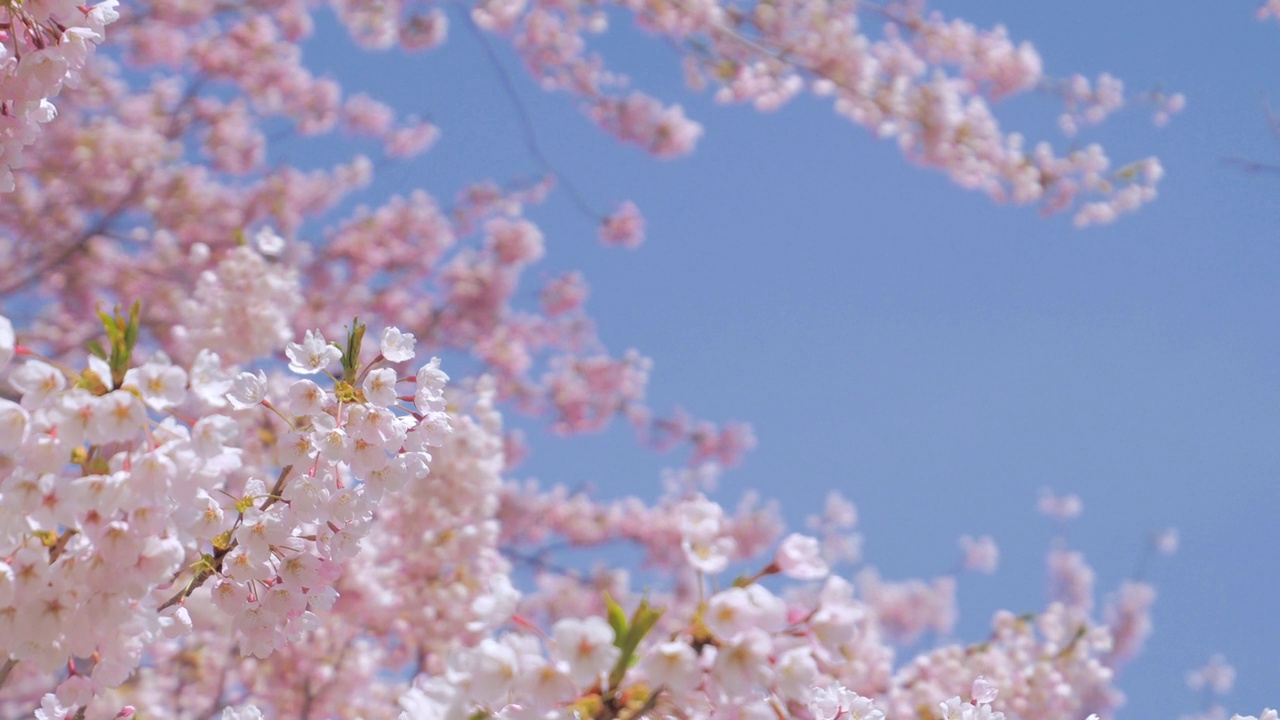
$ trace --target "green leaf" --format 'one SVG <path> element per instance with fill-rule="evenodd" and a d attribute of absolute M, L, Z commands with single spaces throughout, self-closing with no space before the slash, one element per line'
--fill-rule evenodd
<path fill-rule="evenodd" d="M 607 619 L 609 624 L 615 633 L 615 639 L 614 644 L 621 649 L 625 638 L 627 634 L 627 622 L 625 614 L 620 605 L 606 592 L 603 594 L 607 610 Z"/>
<path fill-rule="evenodd" d="M 100 305 L 95 310 L 105 330 L 110 337 L 113 332 L 114 326 L 114 318 L 101 309 Z"/>
<path fill-rule="evenodd" d="M 110 349 L 109 353 L 100 343 L 95 342 L 89 343 L 89 351 L 96 356 L 106 360 L 111 371 L 112 387 L 120 387 L 130 364 L 132 352 L 138 341 L 141 326 L 140 319 L 141 304 L 136 300 L 130 308 L 128 317 L 122 316 L 120 306 L 115 306 L 112 313 L 108 314 L 99 307 L 96 311 L 108 339 Z"/>
<path fill-rule="evenodd" d="M 346 345 L 342 360 L 344 371 L 344 378 L 347 382 L 354 383 L 358 375 L 360 351 L 367 327 L 366 323 L 361 323 L 357 315 L 348 329 Z M 338 346 L 340 350 L 345 348 Z"/>
<path fill-rule="evenodd" d="M 642 599 L 632 617 L 630 630 L 628 637 L 634 651 L 641 641 L 656 624 L 663 614 L 663 610 L 654 608 L 648 604 L 647 599 Z"/>
<path fill-rule="evenodd" d="M 618 633 L 615 643 L 622 652 L 609 677 L 611 688 L 617 688 L 625 675 L 627 669 L 637 661 L 636 651 L 643 639 L 654 626 L 663 614 L 662 610 L 654 608 L 648 604 L 647 599 L 643 599 L 632 614 L 629 622 L 621 620 L 623 632 Z M 615 633 L 618 629 L 614 622 L 614 607 L 621 618 L 621 608 L 606 595 L 607 604 L 609 608 L 610 624 L 615 626 Z"/>
<path fill-rule="evenodd" d="M 138 339 L 140 328 L 140 314 L 141 306 L 140 301 L 135 300 L 130 309 L 130 313 L 127 325 L 125 329 L 125 347 L 130 354 L 136 345 Z"/>

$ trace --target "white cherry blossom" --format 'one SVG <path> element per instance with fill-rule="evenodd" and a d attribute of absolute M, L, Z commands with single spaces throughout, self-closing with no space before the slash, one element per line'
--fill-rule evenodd
<path fill-rule="evenodd" d="M 240 372 L 232 381 L 232 387 L 226 396 L 232 407 L 239 410 L 251 408 L 259 405 L 266 399 L 267 379 L 264 372 L 260 370 L 256 374 L 249 372 Z"/>
<path fill-rule="evenodd" d="M 783 540 L 775 557 L 775 562 L 783 574 L 799 580 L 815 580 L 823 578 L 829 573 L 829 569 L 821 554 L 821 543 L 815 538 L 793 532 Z"/>
<path fill-rule="evenodd" d="M 687 642 L 669 641 L 654 645 L 645 656 L 641 663 L 641 667 L 648 679 L 652 687 L 665 686 L 677 697 L 682 696 L 695 688 L 701 681 L 701 671 L 697 665 L 697 656 Z"/>
<path fill-rule="evenodd" d="M 593 616 L 585 619 L 565 618 L 556 622 L 551 631 L 556 643 L 556 657 L 568 664 L 570 675 L 579 687 L 586 687 L 597 681 L 602 675 L 610 671 L 620 655 L 620 650 L 613 644 L 615 636 L 613 630 L 603 618 Z"/>
<path fill-rule="evenodd" d="M 290 361 L 289 367 L 293 372 L 304 375 L 320 373 L 333 364 L 341 360 L 342 356 L 341 350 L 325 341 L 323 334 L 318 330 L 307 330 L 302 343 L 289 343 L 286 347 L 286 354 Z"/>
<path fill-rule="evenodd" d="M 0 369 L 3 369 L 11 360 L 15 353 L 16 345 L 16 338 L 13 326 L 11 322 L 7 317 L 0 315 Z"/>
<path fill-rule="evenodd" d="M 397 402 L 397 395 L 396 388 L 397 378 L 395 370 L 391 368 L 380 368 L 370 372 L 367 376 L 362 387 L 368 402 L 381 407 L 387 407 L 393 405 Z"/>
<path fill-rule="evenodd" d="M 414 350 L 415 338 L 413 334 L 401 332 L 398 328 L 389 327 L 384 329 L 380 341 L 380 351 L 384 358 L 392 362 L 401 362 L 411 360 L 415 354 Z"/>

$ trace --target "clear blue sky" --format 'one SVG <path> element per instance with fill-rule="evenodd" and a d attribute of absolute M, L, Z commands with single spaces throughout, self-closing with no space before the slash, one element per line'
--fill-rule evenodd
<path fill-rule="evenodd" d="M 1261 103 L 1265 92 L 1279 97 L 1280 26 L 1253 21 L 1253 1 L 1203 3 L 1085 0 L 1067 5 L 990 0 L 939 5 L 982 23 L 1000 22 L 1041 49 L 1049 74 L 1113 72 L 1136 91 L 1157 86 L 1186 93 L 1189 109 L 1162 132 L 1138 108 L 1081 137 L 1102 142 L 1118 161 L 1159 154 L 1168 172 L 1156 204 L 1109 227 L 1078 232 L 1065 216 L 1043 220 L 1032 210 L 997 206 L 901 159 L 896 149 L 833 115 L 823 102 L 805 98 L 770 116 L 742 107 L 723 107 L 683 89 L 678 61 L 665 45 L 632 31 L 615 32 L 599 48 L 642 89 L 680 102 L 707 130 L 698 151 L 688 159 L 659 163 L 598 133 L 568 97 L 537 92 L 510 53 L 503 52 L 549 156 L 603 210 L 617 199 L 632 198 L 648 217 L 648 242 L 636 253 L 599 247 L 593 226 L 559 194 L 531 214 L 548 236 L 548 257 L 532 274 L 580 268 L 593 286 L 589 306 L 612 350 L 636 347 L 655 360 L 650 399 L 659 410 L 679 403 L 701 417 L 751 421 L 759 449 L 723 479 L 719 498 L 731 503 L 748 487 L 780 499 L 793 526 L 838 487 L 860 507 L 867 560 L 893 579 L 945 573 L 956 563 L 958 535 L 991 533 L 1004 551 L 998 575 L 961 579 L 961 637 L 981 638 L 995 609 L 1036 610 L 1044 604 L 1044 558 L 1053 530 L 1033 509 L 1041 486 L 1082 495 L 1086 513 L 1070 530 L 1070 541 L 1095 563 L 1103 593 L 1130 574 L 1150 530 L 1175 525 L 1182 533 L 1181 551 L 1150 572 L 1159 592 L 1153 640 L 1119 683 L 1131 698 L 1122 718 L 1171 718 L 1198 708 L 1200 699 L 1184 686 L 1185 673 L 1221 651 L 1240 673 L 1228 707 L 1248 714 L 1279 702 L 1280 554 L 1276 525 L 1280 494 L 1280 330 L 1275 319 L 1280 305 L 1280 176 L 1250 175 L 1222 162 L 1233 155 L 1280 163 L 1280 141 L 1268 134 Z M 467 181 L 536 173 L 496 77 L 466 30 L 455 22 L 447 48 L 403 63 L 385 56 L 356 54 L 329 28 L 307 47 L 308 59 L 348 85 L 429 114 L 444 130 L 440 145 L 419 162 L 391 169 L 367 199 L 422 186 L 447 199 Z M 605 494 L 658 495 L 660 467 L 680 461 L 639 450 L 622 427 L 601 436 L 566 441 L 533 433 L 534 457 L 519 471 L 547 483 L 594 484 Z M 1052 126 L 1059 106 L 1050 98 L 1029 98 L 1000 108 L 1007 125 L 1066 146 Z"/>

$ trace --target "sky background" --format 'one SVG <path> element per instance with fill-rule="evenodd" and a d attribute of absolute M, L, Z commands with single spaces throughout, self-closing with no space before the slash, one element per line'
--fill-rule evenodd
<path fill-rule="evenodd" d="M 694 155 L 673 162 L 659 162 L 598 132 L 569 96 L 540 93 L 511 53 L 499 48 L 550 159 L 602 212 L 621 199 L 633 199 L 648 219 L 648 241 L 636 252 L 600 247 L 594 222 L 575 211 L 562 191 L 529 213 L 547 235 L 548 254 L 532 278 L 580 268 L 593 288 L 588 307 L 611 351 L 637 348 L 655 360 L 649 399 L 659 411 L 679 404 L 699 417 L 751 421 L 760 443 L 744 464 L 723 476 L 716 498 L 731 506 L 747 488 L 779 500 L 793 528 L 836 487 L 859 506 L 866 560 L 888 578 L 933 577 L 955 567 L 960 534 L 992 534 L 1003 550 L 998 574 L 961 578 L 959 638 L 983 638 L 994 610 L 1038 611 L 1045 601 L 1044 557 L 1055 528 L 1034 510 L 1041 487 L 1081 495 L 1086 509 L 1067 536 L 1096 566 L 1101 595 L 1130 575 L 1151 532 L 1171 525 L 1181 532 L 1181 550 L 1150 568 L 1159 594 L 1148 648 L 1118 682 L 1131 698 L 1121 718 L 1173 718 L 1201 707 L 1184 676 L 1220 651 L 1239 671 L 1228 708 L 1250 714 L 1280 702 L 1280 544 L 1277 540 L 1280 408 L 1279 247 L 1280 175 L 1249 174 L 1223 161 L 1233 156 L 1280 163 L 1280 142 L 1268 132 L 1262 101 L 1268 91 L 1279 97 L 1280 26 L 1254 21 L 1254 2 L 1172 3 L 1153 0 L 1081 0 L 1068 5 L 989 0 L 936 5 L 981 24 L 1005 23 L 1015 38 L 1035 43 L 1050 75 L 1114 73 L 1134 92 L 1155 88 L 1186 93 L 1189 108 L 1163 131 L 1152 127 L 1149 111 L 1137 107 L 1080 137 L 1102 143 L 1118 163 L 1158 154 L 1167 170 L 1157 203 L 1108 227 L 1077 231 L 1067 215 L 1043 219 L 1032 209 L 997 205 L 901 158 L 897 149 L 833 114 L 826 102 L 805 97 L 770 115 L 684 90 L 678 58 L 664 43 L 620 26 L 597 47 L 642 90 L 681 104 L 707 131 Z M 447 200 L 468 182 L 538 173 L 497 75 L 456 15 L 445 49 L 408 57 L 354 52 L 341 33 L 326 25 L 305 48 L 309 64 L 355 88 L 427 115 L 443 129 L 442 141 L 420 161 L 391 168 L 365 198 L 370 201 L 421 186 Z M 641 450 L 623 425 L 591 438 L 560 439 L 512 418 L 529 432 L 534 454 L 517 475 L 597 488 L 601 496 L 660 494 L 659 471 L 682 460 Z M 997 109 L 1006 127 L 1067 147 L 1054 125 L 1061 104 L 1044 96 L 1018 98 Z"/>

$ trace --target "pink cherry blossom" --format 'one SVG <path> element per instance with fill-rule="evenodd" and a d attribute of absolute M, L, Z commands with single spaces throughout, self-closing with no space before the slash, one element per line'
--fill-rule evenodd
<path fill-rule="evenodd" d="M 985 704 L 989 704 L 995 700 L 998 694 L 998 689 L 988 681 L 984 675 L 979 675 L 973 682 L 970 695 L 974 703 L 980 705 Z"/>
<path fill-rule="evenodd" d="M 816 580 L 825 577 L 829 572 L 829 568 L 821 556 L 821 548 L 819 542 L 813 537 L 793 533 L 783 539 L 774 561 L 785 575 L 801 580 Z"/>
<path fill-rule="evenodd" d="M 643 217 L 636 206 L 629 201 L 621 204 L 615 212 L 604 219 L 600 229 L 600 238 L 605 245 L 615 245 L 633 249 L 637 247 L 643 242 L 645 225 Z"/>
<path fill-rule="evenodd" d="M 735 508 L 713 498 L 719 475 L 756 445 L 752 426 L 655 408 L 647 396 L 653 363 L 639 351 L 610 352 L 589 313 L 587 278 L 573 269 L 540 270 L 564 240 L 535 206 L 568 195 L 607 245 L 636 249 L 653 230 L 630 199 L 608 208 L 539 156 L 541 178 L 465 185 L 441 197 L 410 185 L 379 198 L 399 162 L 433 149 L 442 129 L 317 70 L 318 6 L 304 1 L 77 5 L 55 0 L 0 7 L 0 298 L 20 322 L 0 317 L 0 715 L 7 717 L 398 717 L 526 720 L 607 711 L 689 718 L 868 720 L 929 714 L 951 720 L 1108 715 L 1123 702 L 1115 675 L 1150 635 L 1154 589 L 1134 579 L 1098 596 L 1099 575 L 1060 537 L 1048 551 L 1050 603 L 1024 616 L 998 610 L 985 638 L 956 641 L 958 577 L 886 579 L 862 558 L 855 506 L 834 492 L 801 534 L 786 534 L 777 505 L 748 492 Z M 1162 126 L 1186 106 L 1179 92 L 1132 93 L 1115 75 L 1047 77 L 1041 51 L 1006 28 L 949 17 L 919 1 L 807 3 L 481 1 L 451 17 L 445 7 L 336 0 L 332 22 L 360 47 L 383 50 L 388 76 L 401 77 L 411 54 L 447 42 L 452 20 L 495 57 L 516 56 L 537 87 L 567 94 L 600 129 L 636 151 L 666 160 L 690 154 L 705 135 L 694 105 L 648 95 L 610 64 L 598 41 L 617 23 L 634 23 L 677 56 L 692 87 L 717 102 L 771 111 L 808 97 L 958 185 L 994 200 L 1071 213 L 1079 226 L 1111 222 L 1153 200 L 1165 171 L 1157 158 L 1115 159 L 1101 145 L 1029 138 L 1003 126 L 1003 100 L 1038 91 L 1071 137 L 1138 103 Z M 682 451 L 684 467 L 663 472 L 665 494 L 602 499 L 553 477 L 546 485 L 511 476 L 527 451 L 513 413 L 564 435 L 605 431 L 623 419 L 646 447 Z M 636 577 L 613 560 L 583 570 L 559 553 L 620 544 L 652 573 Z M 988 536 L 961 539 L 964 568 L 993 572 L 1000 552 Z M 1218 693 L 1230 688 L 1235 672 L 1218 658 L 1188 681 Z M 1080 515 L 1080 499 L 1045 493 L 1039 508 L 1060 524 Z M 91 309 L 139 300 L 137 325 Z M 839 569 L 863 562 L 852 583 Z M 1273 1 L 1258 16 L 1280 16 Z"/>
<path fill-rule="evenodd" d="M 982 536 L 976 539 L 964 534 L 960 539 L 960 545 L 963 555 L 963 565 L 965 569 L 986 574 L 994 573 L 999 563 L 999 549 L 994 540 L 989 536 Z"/>

